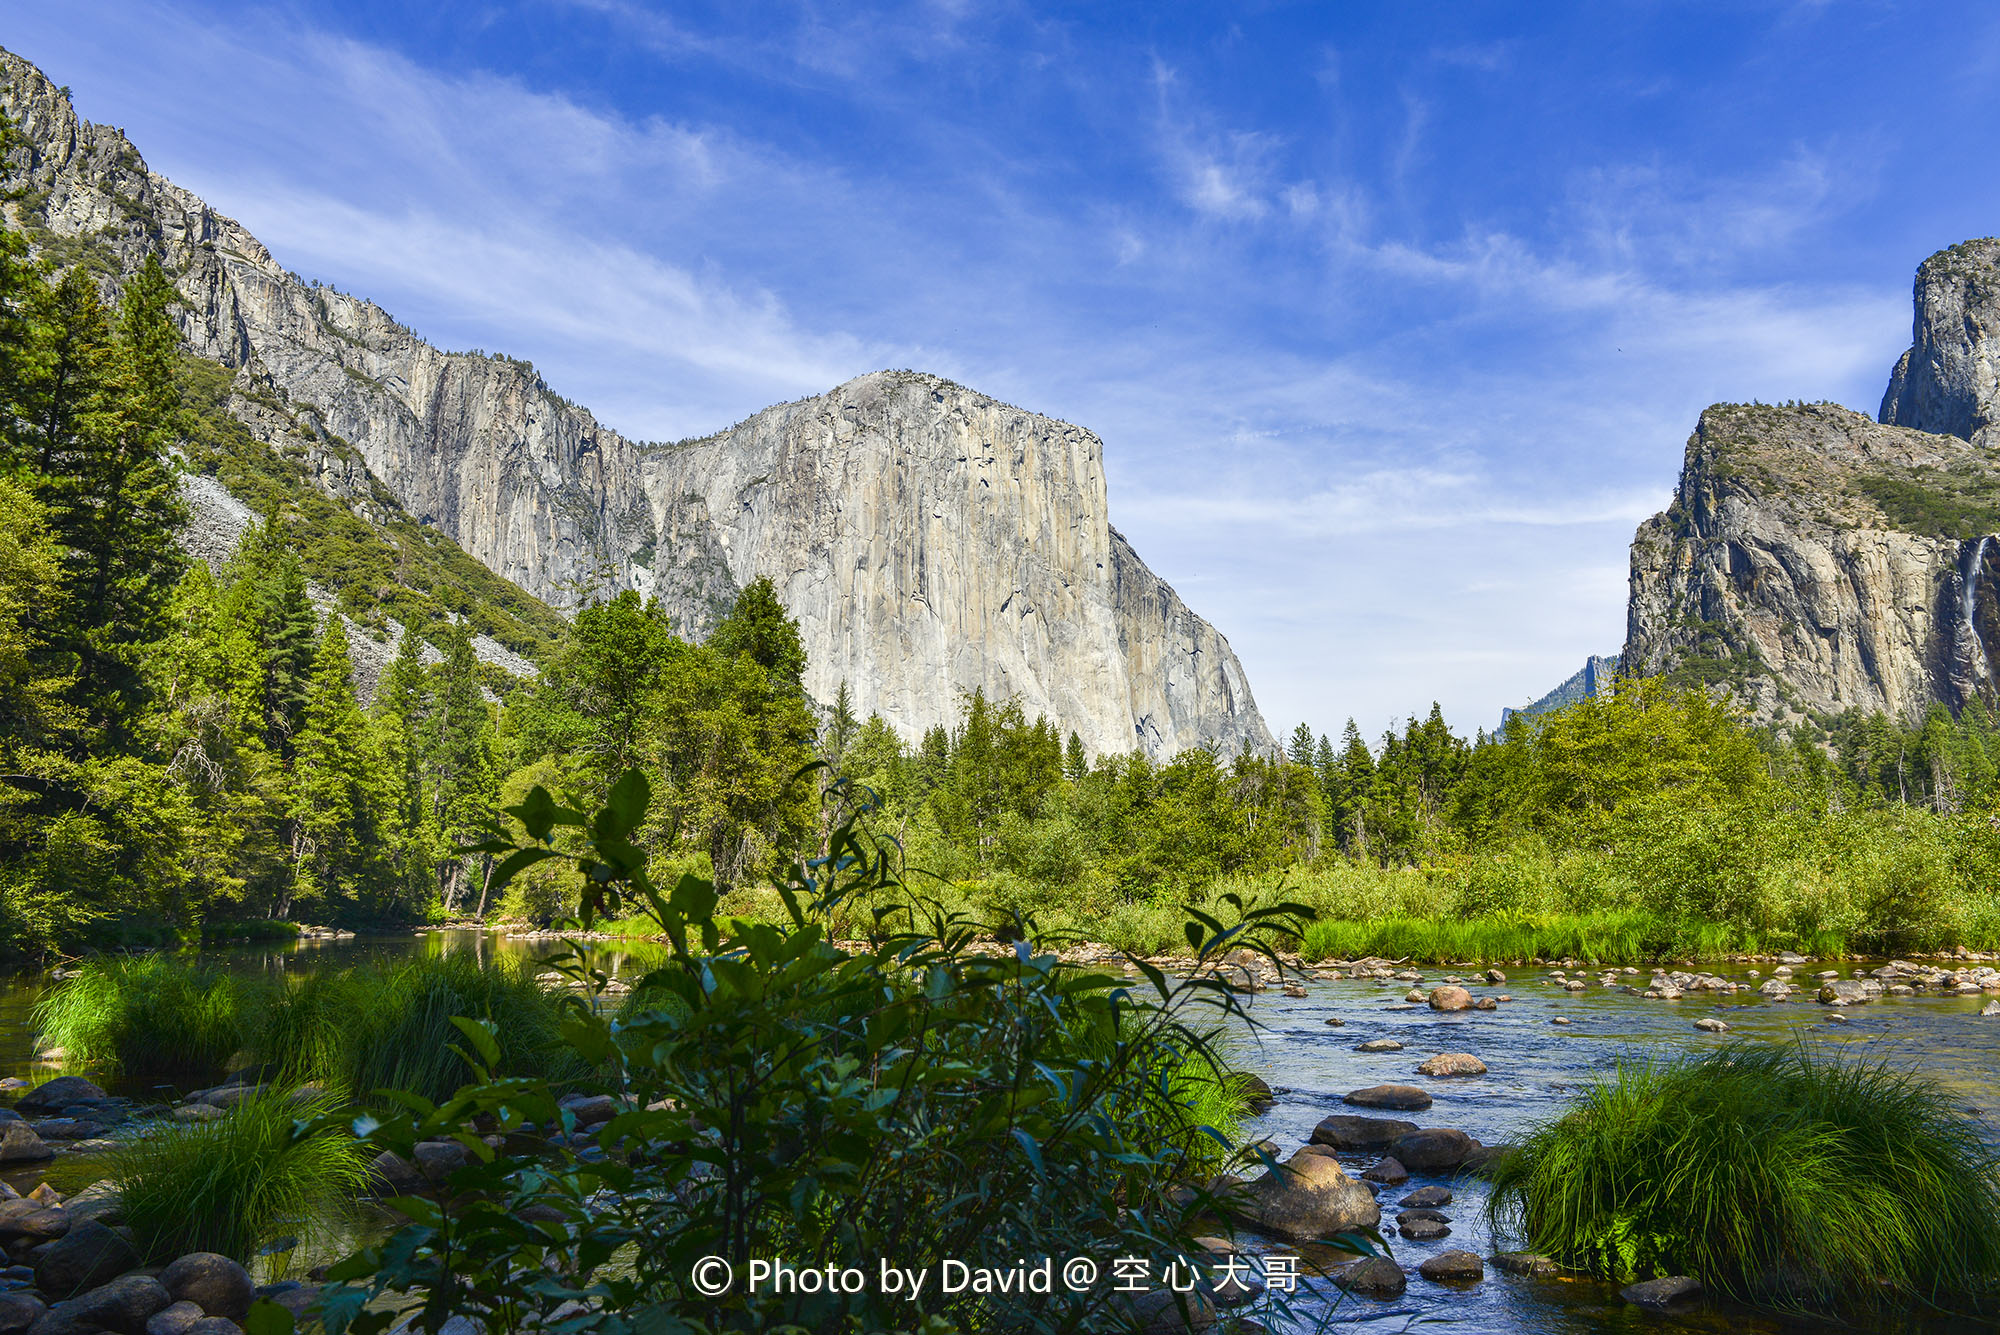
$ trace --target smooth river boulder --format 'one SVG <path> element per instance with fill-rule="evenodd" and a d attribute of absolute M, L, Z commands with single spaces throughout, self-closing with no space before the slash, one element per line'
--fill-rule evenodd
<path fill-rule="evenodd" d="M 127 1335 L 145 1335 L 148 1320 L 172 1303 L 164 1287 L 154 1278 L 141 1274 L 127 1274 L 94 1288 L 75 1298 L 54 1304 L 30 1329 L 30 1335 L 81 1335 L 85 1332 L 102 1330 Z"/>
<path fill-rule="evenodd" d="M 1354 1091 L 1344 1096 L 1344 1102 L 1358 1106 L 1395 1110 L 1422 1111 L 1432 1107 L 1433 1099 L 1429 1093 L 1418 1087 L 1395 1084 L 1385 1084 Z"/>
<path fill-rule="evenodd" d="M 1420 1074 L 1433 1077 L 1452 1077 L 1482 1075 L 1488 1073 L 1485 1064 L 1474 1055 L 1465 1053 L 1445 1053 L 1433 1056 L 1419 1065 L 1417 1069 Z"/>
<path fill-rule="evenodd" d="M 209 1316 L 240 1318 L 246 1314 L 254 1296 L 254 1284 L 247 1270 L 228 1256 L 211 1253 L 190 1253 L 175 1260 L 158 1277 L 174 1300 L 195 1302 Z"/>
<path fill-rule="evenodd" d="M 1446 985 L 1432 989 L 1428 996 L 1428 1004 L 1431 1009 L 1442 1012 L 1456 1012 L 1470 1009 L 1473 1005 L 1473 999 L 1469 991 L 1462 986 Z"/>
<path fill-rule="evenodd" d="M 0 1240 L 9 1243 L 20 1240 L 38 1243 L 57 1238 L 68 1232 L 73 1222 L 65 1210 L 49 1206 L 31 1196 L 0 1202 Z"/>
<path fill-rule="evenodd" d="M 0 1121 L 0 1164 L 30 1162 L 53 1158 L 55 1152 L 47 1146 L 28 1123 L 18 1120 Z"/>
<path fill-rule="evenodd" d="M 1447 1128 L 1428 1128 L 1411 1132 L 1400 1137 L 1392 1144 L 1390 1152 L 1410 1170 L 1418 1173 L 1448 1171 L 1460 1167 L 1475 1151 L 1477 1143 L 1463 1131 Z"/>
<path fill-rule="evenodd" d="M 1351 1178 L 1329 1153 L 1301 1151 L 1247 1185 L 1237 1198 L 1236 1214 L 1255 1228 L 1295 1240 L 1309 1240 L 1378 1225 L 1381 1215 L 1370 1188 Z"/>
<path fill-rule="evenodd" d="M 1313 1143 L 1328 1145 L 1338 1150 L 1357 1151 L 1382 1149 L 1399 1137 L 1418 1129 L 1415 1123 L 1400 1119 L 1371 1117 L 1349 1114 L 1334 1114 L 1323 1119 L 1315 1128 L 1310 1138 Z"/>
<path fill-rule="evenodd" d="M 1397 1263 L 1386 1257 L 1371 1257 L 1352 1266 L 1335 1277 L 1335 1283 L 1341 1288 L 1366 1296 L 1380 1298 L 1391 1298 L 1402 1295 L 1407 1286 L 1407 1275 Z"/>
<path fill-rule="evenodd" d="M 113 1229 L 93 1220 L 72 1225 L 66 1234 L 37 1252 L 34 1267 L 37 1288 L 47 1297 L 62 1298 L 96 1288 L 139 1265 L 140 1259 L 131 1243 Z"/>
<path fill-rule="evenodd" d="M 32 1294 L 19 1291 L 0 1294 L 0 1335 L 23 1335 L 46 1310 L 46 1303 Z"/>
<path fill-rule="evenodd" d="M 76 1076 L 61 1076 L 41 1084 L 19 1098 L 13 1107 L 20 1112 L 29 1115 L 41 1115 L 57 1112 L 73 1104 L 98 1102 L 109 1097 L 106 1091 L 89 1080 Z"/>

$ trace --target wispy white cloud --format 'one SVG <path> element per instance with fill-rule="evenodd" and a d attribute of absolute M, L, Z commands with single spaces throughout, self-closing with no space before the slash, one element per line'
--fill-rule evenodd
<path fill-rule="evenodd" d="M 1624 552 L 1633 524 L 1663 504 L 1695 413 L 1712 398 L 1833 398 L 1868 408 L 1907 329 L 1906 276 L 1878 284 L 1773 278 L 1772 258 L 1813 246 L 1875 183 L 1888 146 L 1861 133 L 1800 141 L 1732 170 L 1660 152 L 1586 158 L 1538 185 L 1542 212 L 1460 206 L 1451 174 L 1452 80 L 1492 87 L 1528 75 L 1529 47 L 1416 41 L 1412 66 L 1372 85 L 1367 61 L 1324 42 L 1301 49 L 1297 76 L 1315 118 L 1278 122 L 1220 94 L 1185 51 L 1070 54 L 1068 23 L 983 5 L 787 6 L 727 33 L 676 9 L 616 0 L 557 0 L 551 5 L 660 62 L 659 114 L 618 110 L 589 86 L 424 65 L 382 47 L 316 32 L 289 10 L 246 10 L 229 24 L 125 0 L 76 0 L 79 12 L 30 14 L 7 38 L 77 88 L 84 111 L 125 124 L 157 166 L 240 217 L 291 266 L 372 297 L 435 341 L 530 356 L 556 387 L 622 429 L 653 437 L 698 433 L 879 365 L 920 365 L 1096 429 L 1106 440 L 1113 518 L 1151 562 L 1233 638 L 1273 723 L 1335 729 L 1350 711 L 1372 730 L 1436 697 L 1465 725 L 1538 694 L 1623 637 Z M 1088 170 L 1037 159 L 1050 148 L 916 99 L 932 69 L 984 92 L 1025 78 L 1109 146 Z M 679 80 L 719 70 L 774 100 L 793 88 L 866 107 L 905 138 L 842 150 L 836 136 L 787 135 L 672 92 Z M 985 35 L 1002 20 L 1027 24 L 1025 41 L 996 54 Z"/>

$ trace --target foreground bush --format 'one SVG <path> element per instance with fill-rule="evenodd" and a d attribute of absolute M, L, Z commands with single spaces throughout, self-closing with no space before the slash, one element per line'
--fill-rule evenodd
<path fill-rule="evenodd" d="M 1802 1043 L 1791 1047 L 1732 1046 L 1664 1065 L 1626 1066 L 1580 1095 L 1569 1112 L 1538 1130 L 1496 1165 L 1489 1209 L 1497 1226 L 1516 1230 L 1528 1247 L 1578 1269 L 1619 1280 L 1663 1274 L 1689 1274 L 1727 1295 L 1784 1306 L 1831 1308 L 1850 1303 L 1921 1301 L 1946 1305 L 1991 1292 L 2000 1278 L 2000 1161 L 1942 1088 L 1883 1064 L 1839 1058 Z"/>
<path fill-rule="evenodd" d="M 615 1018 L 580 1009 L 564 1026 L 574 1051 L 609 1074 L 618 1114 L 597 1130 L 577 1132 L 546 1079 L 487 1075 L 443 1104 L 381 1115 L 369 1145 L 411 1156 L 417 1143 L 455 1136 L 478 1161 L 452 1175 L 450 1208 L 400 1202 L 407 1224 L 333 1270 L 324 1304 L 333 1335 L 382 1332 L 413 1299 L 415 1328 L 436 1332 L 452 1317 L 473 1317 L 491 1331 L 537 1328 L 561 1307 L 561 1329 L 574 1335 L 729 1329 L 1046 1331 L 1124 1327 L 1110 1277 L 1078 1294 L 1059 1282 L 1048 1296 L 941 1291 L 941 1259 L 1011 1270 L 1025 1258 L 1146 1256 L 1156 1268 L 1193 1253 L 1193 1210 L 1170 1191 L 1208 1166 L 1188 1096 L 1227 1109 L 1228 1077 L 1202 1036 L 1242 1004 L 1214 977 L 1173 982 L 1153 971 L 1139 984 L 1063 964 L 1029 939 L 1000 954 L 973 952 L 974 925 L 946 914 L 914 923 L 902 908 L 875 919 L 868 906 L 903 897 L 889 856 L 850 821 L 833 830 L 830 857 L 777 888 L 789 912 L 784 924 L 717 919 L 715 885 L 687 874 L 665 893 L 653 886 L 632 836 L 646 818 L 646 783 L 629 772 L 594 819 L 558 809 L 541 790 L 512 811 L 536 843 L 509 853 L 496 878 L 557 856 L 553 837 L 583 831 L 585 913 L 647 912 L 669 943 L 670 960 L 637 987 Z M 800 1268 L 860 1267 L 869 1281 L 853 1292 L 747 1292 L 750 1261 L 779 1257 Z M 1272 909 L 1227 926 L 1211 918 L 1189 924 L 1184 939 L 1205 957 L 1251 944 L 1283 918 Z M 853 953 L 833 948 L 822 925 L 845 908 L 874 923 L 873 939 Z M 689 1285 L 697 1260 L 723 1258 L 740 1280 L 727 1294 L 708 1298 Z M 880 1290 L 881 1262 L 932 1273 L 917 1300 Z M 470 1021 L 458 1026 L 462 1045 L 490 1068 L 506 1035 Z M 528 1128 L 566 1131 L 539 1148 Z M 473 1129 L 506 1137 L 497 1150 Z"/>
<path fill-rule="evenodd" d="M 260 1248 L 282 1234 L 308 1235 L 348 1205 L 365 1183 L 365 1164 L 353 1136 L 332 1128 L 296 1136 L 295 1120 L 324 1117 L 338 1106 L 329 1097 L 298 1098 L 287 1092 L 274 1092 L 237 1102 L 223 1117 L 206 1123 L 164 1123 L 111 1153 L 108 1177 L 119 1190 L 122 1221 L 132 1228 L 137 1247 L 150 1260 L 163 1263 L 192 1251 L 217 1252 L 248 1263 Z"/>
<path fill-rule="evenodd" d="M 186 1078 L 204 1080 L 219 1075 L 246 1039 L 247 986 L 222 969 L 177 955 L 95 959 L 41 997 L 31 1013 L 44 1045 L 62 1049 L 65 1061 L 118 1072 L 134 1080 Z"/>

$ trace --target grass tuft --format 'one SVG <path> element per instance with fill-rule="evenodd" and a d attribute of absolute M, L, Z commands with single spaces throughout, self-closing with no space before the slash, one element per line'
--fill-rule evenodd
<path fill-rule="evenodd" d="M 289 979 L 271 1001 L 251 1047 L 255 1057 L 293 1078 L 365 1097 L 380 1089 L 404 1090 L 441 1103 L 473 1075 L 454 1047 L 465 1047 L 464 1036 L 450 1023 L 453 1016 L 494 1021 L 501 1049 L 503 1073 L 535 1073 L 555 1078 L 584 1074 L 561 1038 L 559 1000 L 537 985 L 532 964 L 510 959 L 480 961 L 465 953 L 424 957 L 388 970 L 364 968 Z"/>
<path fill-rule="evenodd" d="M 50 989 L 36 1004 L 31 1015 L 45 1045 L 62 1048 L 67 1064 L 87 1066 L 137 1079 L 208 1078 L 219 1075 L 245 1039 L 246 987 L 224 970 L 171 955 L 150 955 L 127 959 L 107 958 L 87 962 L 75 976 Z"/>
<path fill-rule="evenodd" d="M 300 1098 L 276 1091 L 238 1102 L 224 1117 L 208 1123 L 166 1123 L 111 1153 L 108 1173 L 119 1192 L 121 1214 L 143 1256 L 158 1263 L 195 1251 L 217 1252 L 247 1264 L 259 1249 L 283 1233 L 306 1237 L 365 1187 L 365 1162 L 359 1143 L 338 1130 L 299 1135 L 295 1124 L 330 1113 L 339 1105 L 329 1096 Z"/>
<path fill-rule="evenodd" d="M 1617 1280 L 1669 1273 L 1694 1275 L 1710 1288 L 1747 1301 L 1808 1311 L 1917 1300 L 1947 1306 L 1993 1292 L 2000 1279 L 1999 1158 L 1940 1086 L 1881 1062 L 1838 1058 L 1803 1042 L 1781 1047 L 1732 1046 L 1668 1063 L 1626 1065 L 1580 1094 L 1567 1114 L 1539 1128 L 1494 1165 L 1489 1211 L 1495 1224 L 1565 1265 Z"/>

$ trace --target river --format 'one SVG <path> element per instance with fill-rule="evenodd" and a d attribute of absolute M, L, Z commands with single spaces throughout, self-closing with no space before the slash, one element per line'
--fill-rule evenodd
<path fill-rule="evenodd" d="M 1555 1115 L 1579 1085 L 1619 1064 L 1733 1041 L 1790 1042 L 1796 1034 L 1918 1067 L 1942 1084 L 2000 1140 L 2000 1018 L 1979 1018 L 1982 996 L 1887 997 L 1835 1013 L 1811 1001 L 1769 1002 L 1752 992 L 1718 999 L 1647 1000 L 1593 986 L 1575 995 L 1545 983 L 1549 971 L 1529 968 L 1498 987 L 1469 984 L 1477 995 L 1510 996 L 1496 1011 L 1443 1014 L 1402 1003 L 1407 983 L 1347 979 L 1310 982 L 1305 997 L 1259 992 L 1249 1002 L 1257 1030 L 1229 1035 L 1227 1045 L 1238 1065 L 1270 1083 L 1277 1098 L 1247 1129 L 1280 1144 L 1282 1156 L 1304 1143 L 1321 1117 L 1349 1109 L 1340 1099 L 1349 1090 L 1384 1083 L 1420 1083 L 1436 1100 L 1428 1112 L 1391 1114 L 1428 1126 L 1456 1126 L 1488 1144 L 1506 1143 L 1536 1121 Z M 1434 1284 L 1415 1273 L 1418 1262 L 1444 1248 L 1464 1248 L 1486 1258 L 1499 1248 L 1484 1223 L 1484 1194 L 1476 1179 L 1452 1180 L 1452 1234 L 1436 1243 L 1393 1240 L 1394 1257 L 1409 1271 L 1409 1290 L 1392 1303 L 1343 1296 L 1321 1280 L 1299 1306 L 1318 1323 L 1387 1332 L 1441 1323 L 1468 1335 L 1583 1335 L 1587 1332 L 1753 1333 L 1871 1331 L 1886 1335 L 1937 1335 L 1967 1326 L 1900 1315 L 1840 1323 L 1784 1320 L 1714 1307 L 1688 1317 L 1645 1313 L 1620 1302 L 1615 1286 L 1570 1280 L 1530 1280 L 1488 1271 L 1484 1280 L 1465 1289 Z M 557 942 L 456 930 L 212 951 L 209 955 L 247 973 L 303 972 L 450 950 L 540 958 L 562 948 Z M 36 1061 L 30 1010 L 43 984 L 38 974 L 0 981 L 0 1073 L 45 1079 L 55 1068 Z M 1430 1079 L 1414 1073 L 1419 1061 L 1442 1052 L 1470 1052 L 1486 1063 L 1484 1077 Z M 597 964 L 615 975 L 641 973 L 657 949 L 606 943 L 595 947 Z M 88 1163 L 68 1154 L 45 1173 L 61 1188 L 89 1179 Z M 1431 1180 L 1419 1177 L 1379 1193 L 1387 1217 L 1402 1196 Z M 1403 1051 L 1368 1054 L 1356 1046 L 1375 1037 L 1399 1040 Z M 1731 1025 L 1727 1036 L 1697 1031 L 1693 1021 L 1713 1014 Z M 4 1175 L 20 1190 L 32 1186 L 45 1172 L 33 1167 Z M 165 1093 L 114 1085 L 113 1092 L 141 1098 Z M 1748 969 L 1721 967 L 1713 973 L 1750 982 Z M 1373 1156 L 1341 1156 L 1353 1173 Z M 1429 970 L 1426 987 L 1451 971 Z"/>

